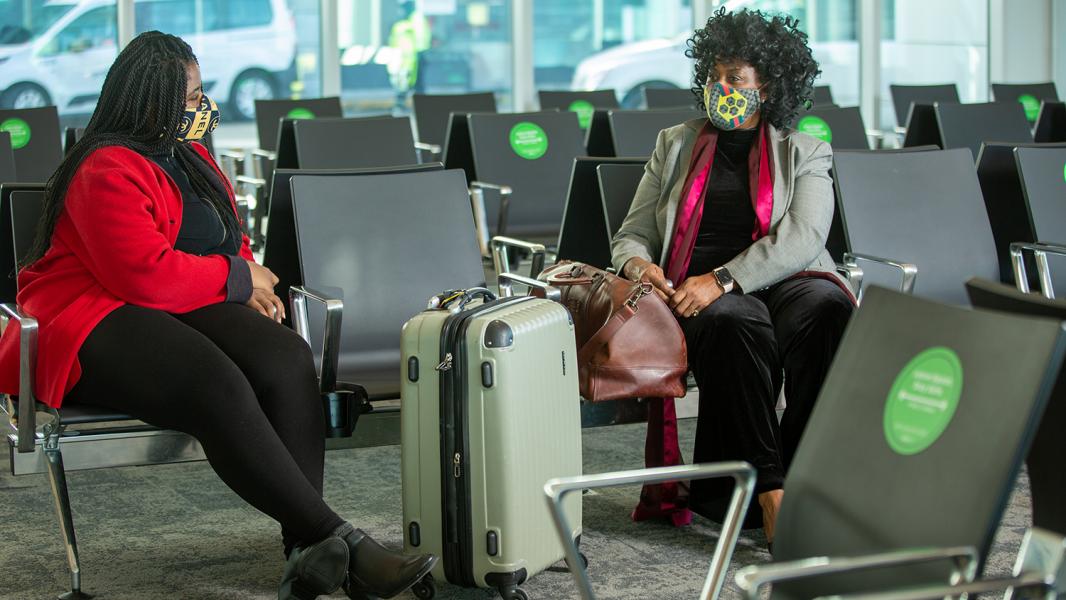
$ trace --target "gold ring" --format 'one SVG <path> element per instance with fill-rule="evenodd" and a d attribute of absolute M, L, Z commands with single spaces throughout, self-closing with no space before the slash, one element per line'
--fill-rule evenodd
<path fill-rule="evenodd" d="M 695 310 L 691 313 L 691 317 L 697 317 L 700 311 L 699 310 Z"/>

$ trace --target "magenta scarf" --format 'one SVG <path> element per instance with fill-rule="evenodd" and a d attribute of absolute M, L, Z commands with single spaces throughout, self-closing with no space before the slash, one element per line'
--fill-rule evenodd
<path fill-rule="evenodd" d="M 678 287 L 686 279 L 706 199 L 706 184 L 712 169 L 719 131 L 708 121 L 699 134 L 695 144 L 678 211 L 665 270 L 667 276 Z M 757 240 L 768 234 L 773 207 L 773 168 L 768 127 L 762 123 L 749 155 L 749 187 L 756 216 L 752 239 Z M 678 441 L 676 414 L 674 398 L 657 398 L 650 401 L 645 455 L 646 467 L 670 466 L 683 464 Z M 687 490 L 677 483 L 644 485 L 639 503 L 631 516 L 636 522 L 664 516 L 676 526 L 688 525 L 692 516 L 687 506 Z"/>

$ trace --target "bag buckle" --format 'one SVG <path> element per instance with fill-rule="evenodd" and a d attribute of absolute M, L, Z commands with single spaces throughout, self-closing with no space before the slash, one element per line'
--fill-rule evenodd
<path fill-rule="evenodd" d="M 652 293 L 653 289 L 651 284 L 646 282 L 641 282 L 630 296 L 625 302 L 625 305 L 631 308 L 635 313 L 638 309 L 637 304 L 641 298 Z"/>

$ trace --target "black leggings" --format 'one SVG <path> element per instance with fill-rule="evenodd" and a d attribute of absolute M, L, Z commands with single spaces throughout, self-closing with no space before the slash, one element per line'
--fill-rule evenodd
<path fill-rule="evenodd" d="M 225 483 L 251 505 L 281 523 L 286 549 L 319 541 L 344 522 L 322 499 L 324 448 L 324 422 L 312 353 L 306 343 L 293 331 L 241 304 L 217 304 L 179 315 L 128 305 L 113 311 L 93 329 L 78 354 L 83 374 L 64 401 L 98 405 L 123 412 L 157 427 L 188 433 L 200 442 L 211 466 Z"/>
<path fill-rule="evenodd" d="M 692 318 L 680 320 L 687 341 L 690 365 L 699 387 L 699 410 L 694 457 L 695 463 L 743 459 L 757 468 L 756 493 L 780 488 L 853 308 L 850 298 L 834 283 L 821 278 L 803 277 L 788 280 L 752 294 L 728 294 Z M 704 480 L 691 482 L 692 506 L 724 507 L 732 492 L 732 481 Z M 784 375 L 786 408 L 779 426 L 775 408 Z M 748 514 L 758 521 L 758 510 Z"/>

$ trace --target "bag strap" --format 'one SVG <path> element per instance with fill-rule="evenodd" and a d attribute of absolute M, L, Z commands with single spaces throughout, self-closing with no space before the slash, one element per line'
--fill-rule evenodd
<path fill-rule="evenodd" d="M 608 341 L 616 335 L 629 320 L 636 316 L 635 303 L 627 302 L 586 342 L 578 352 L 578 357 L 579 364 L 586 364 L 590 362 L 600 348 L 607 345 Z"/>
<path fill-rule="evenodd" d="M 599 349 L 607 344 L 629 320 L 636 316 L 639 302 L 643 297 L 653 293 L 653 289 L 650 283 L 642 282 L 637 284 L 633 292 L 620 309 L 591 337 L 586 342 L 578 352 L 579 364 L 589 363 Z"/>

